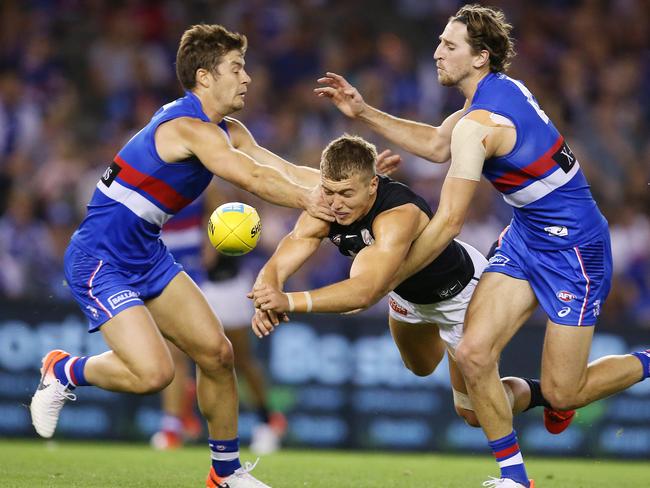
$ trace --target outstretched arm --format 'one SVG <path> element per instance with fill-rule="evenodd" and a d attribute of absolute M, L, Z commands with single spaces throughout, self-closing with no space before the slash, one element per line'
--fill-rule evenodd
<path fill-rule="evenodd" d="M 317 218 L 332 221 L 333 217 L 330 208 L 325 205 L 320 191 L 296 184 L 274 167 L 259 164 L 256 160 L 231 146 L 223 130 L 214 124 L 187 117 L 182 117 L 162 124 L 156 132 L 156 148 L 163 159 L 170 162 L 182 160 L 192 155 L 198 157 L 205 167 L 218 176 L 241 188 L 250 192 L 269 202 L 287 207 L 302 208 Z"/>
<path fill-rule="evenodd" d="M 322 86 L 313 91 L 320 97 L 325 97 L 330 99 L 342 113 L 351 118 L 363 121 L 375 131 L 393 143 L 418 156 L 436 163 L 443 163 L 448 161 L 450 157 L 450 150 L 451 134 L 455 125 L 464 114 L 468 104 L 461 110 L 447 117 L 439 127 L 395 117 L 365 103 L 360 93 L 343 77 L 335 73 L 329 72 L 325 76 L 317 80 Z"/>
<path fill-rule="evenodd" d="M 281 293 L 271 287 L 265 287 L 254 290 L 256 305 L 263 310 L 272 310 L 278 312 L 347 312 L 366 308 L 377 302 L 385 293 L 385 289 L 399 268 L 411 245 L 420 225 L 422 214 L 418 208 L 410 203 L 385 212 L 375 219 L 373 226 L 375 242 L 361 251 L 355 258 L 350 271 L 350 278 L 319 289 L 306 292 Z"/>
<path fill-rule="evenodd" d="M 320 184 L 320 174 L 319 170 L 305 166 L 299 166 L 289 162 L 258 144 L 252 135 L 244 125 L 235 119 L 230 118 L 226 118 L 232 141 L 234 147 L 248 155 L 260 163 L 274 167 L 294 181 L 302 186 L 313 187 Z"/>
<path fill-rule="evenodd" d="M 282 239 L 271 257 L 260 271 L 254 286 L 254 290 L 264 287 L 269 287 L 281 291 L 287 279 L 297 271 L 317 250 L 323 238 L 327 236 L 330 225 L 303 212 L 295 225 L 293 231 Z M 277 314 L 273 311 L 262 311 L 257 309 L 252 319 L 252 327 L 255 334 L 260 338 L 270 333 L 279 323 Z M 254 292 L 247 296 L 254 299 Z"/>
<path fill-rule="evenodd" d="M 493 134 L 493 127 L 486 125 L 486 112 L 478 111 L 469 114 L 459 122 L 454 130 L 452 141 L 452 163 L 442 187 L 439 206 L 434 216 L 413 245 L 404 263 L 391 284 L 395 285 L 417 272 L 437 258 L 440 254 L 461 231 L 472 200 L 480 180 L 482 170 L 485 159 L 500 151 L 500 145 L 503 141 L 500 133 Z"/>

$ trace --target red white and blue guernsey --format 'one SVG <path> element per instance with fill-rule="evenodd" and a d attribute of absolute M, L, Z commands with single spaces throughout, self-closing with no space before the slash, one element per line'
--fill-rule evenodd
<path fill-rule="evenodd" d="M 173 216 L 193 202 L 205 189 L 212 179 L 212 173 L 195 157 L 179 162 L 169 163 L 162 160 L 156 151 L 154 135 L 160 124 L 179 117 L 191 117 L 210 122 L 198 98 L 189 91 L 184 97 L 165 105 L 155 113 L 150 122 L 129 140 L 116 156 L 101 178 L 88 206 L 87 215 L 72 238 L 64 260 L 66 278 L 75 299 L 90 321 L 90 331 L 96 331 L 106 321 L 129 307 L 143 304 L 145 300 L 158 296 L 175 275 L 182 270 L 161 239 L 161 227 Z M 223 121 L 219 124 L 225 132 L 226 127 Z"/>
<path fill-rule="evenodd" d="M 469 110 L 485 110 L 509 119 L 514 125 L 517 133 L 515 146 L 508 155 L 486 159 L 482 173 L 502 195 L 506 202 L 513 207 L 513 218 L 510 225 L 500 237 L 499 244 L 485 272 L 500 272 L 529 282 L 547 315 L 554 322 L 567 325 L 594 325 L 609 291 L 611 280 L 611 253 L 608 225 L 592 196 L 587 182 L 576 158 L 563 138 L 527 88 L 520 82 L 500 73 L 490 73 L 479 82 Z"/>

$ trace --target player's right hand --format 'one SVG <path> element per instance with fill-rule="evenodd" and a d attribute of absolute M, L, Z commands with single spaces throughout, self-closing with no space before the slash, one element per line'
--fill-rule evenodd
<path fill-rule="evenodd" d="M 387 149 L 378 154 L 377 159 L 376 166 L 376 170 L 378 174 L 382 174 L 387 176 L 391 174 L 398 169 L 402 161 L 400 154 L 393 154 L 390 149 Z"/>
<path fill-rule="evenodd" d="M 327 72 L 325 76 L 318 79 L 317 82 L 324 86 L 313 89 L 317 96 L 329 98 L 342 113 L 351 118 L 356 118 L 362 113 L 365 107 L 365 103 L 361 95 L 356 88 L 351 85 L 344 77 L 332 72 Z"/>
<path fill-rule="evenodd" d="M 289 320 L 287 314 L 283 313 L 279 314 L 271 310 L 263 311 L 259 309 L 256 309 L 251 321 L 251 325 L 254 333 L 259 339 L 269 335 L 281 322 L 288 322 Z"/>
<path fill-rule="evenodd" d="M 329 222 L 334 222 L 335 218 L 331 208 L 327 204 L 323 195 L 321 186 L 317 185 L 310 193 L 308 199 L 303 206 L 307 213 L 313 217 Z"/>

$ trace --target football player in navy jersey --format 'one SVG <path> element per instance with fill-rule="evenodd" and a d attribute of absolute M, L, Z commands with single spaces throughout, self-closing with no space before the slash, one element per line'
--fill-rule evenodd
<path fill-rule="evenodd" d="M 345 135 L 331 142 L 323 152 L 321 162 L 321 184 L 326 198 L 336 218 L 335 222 L 326 222 L 303 213 L 291 233 L 282 240 L 273 255 L 260 271 L 252 295 L 257 309 L 251 325 L 258 338 L 270 334 L 279 323 L 278 314 L 293 312 L 329 312 L 344 313 L 367 308 L 384 296 L 386 288 L 398 271 L 414 240 L 427 225 L 432 214 L 427 202 L 408 187 L 385 176 L 376 175 L 375 166 L 377 154 L 374 146 L 359 137 Z M 454 403 L 457 413 L 471 425 L 478 426 L 463 379 L 454 359 L 454 351 L 463 334 L 463 323 L 467 306 L 487 261 L 478 251 L 468 244 L 453 239 L 438 257 L 417 273 L 397 285 L 389 295 L 389 327 L 404 363 L 415 375 L 424 376 L 431 374 L 447 352 Z M 350 278 L 316 290 L 286 293 L 282 291 L 286 280 L 316 252 L 322 240 L 328 238 L 341 253 L 353 259 Z M 544 400 L 537 380 L 504 377 L 503 384 L 514 413 L 548 403 Z"/>
<path fill-rule="evenodd" d="M 216 25 L 199 24 L 188 29 L 181 38 L 176 61 L 177 75 L 186 95 L 158 109 L 148 124 L 127 142 L 104 173 L 90 201 L 86 217 L 72 237 L 65 256 L 65 276 L 73 296 L 89 320 L 90 333 L 100 330 L 111 351 L 91 357 L 77 357 L 56 349 L 43 357 L 42 378 L 30 405 L 32 422 L 40 436 L 52 437 L 65 401 L 75 399 L 72 389 L 90 384 L 107 390 L 144 394 L 159 391 L 174 378 L 174 367 L 164 337 L 188 354 L 197 365 L 197 394 L 200 409 L 207 422 L 212 463 L 206 483 L 208 487 L 246 488 L 267 486 L 250 475 L 251 466 L 240 466 L 237 430 L 238 401 L 232 349 L 221 324 L 198 287 L 175 260 L 160 238 L 160 228 L 204 191 L 214 174 L 275 204 L 306 209 L 314 216 L 332 220 L 329 208 L 323 203 L 317 170 L 292 165 L 258 145 L 242 123 L 227 116 L 243 108 L 250 78 L 245 69 L 246 37 Z"/>
<path fill-rule="evenodd" d="M 524 84 L 504 74 L 514 53 L 510 27 L 500 9 L 467 4 L 449 19 L 434 54 L 440 84 L 459 89 L 466 100 L 463 108 L 450 116 L 438 127 L 393 117 L 366 104 L 358 91 L 339 75 L 330 72 L 318 81 L 323 85 L 314 91 L 321 97 L 329 98 L 345 115 L 365 122 L 375 131 L 410 152 L 436 163 L 451 162 L 435 215 L 415 243 L 392 284 L 397 283 L 437 258 L 460 231 L 482 174 L 514 209 L 512 222 L 499 239 L 498 246 L 471 301 L 465 320 L 465 333 L 456 350 L 456 360 L 464 376 L 475 411 L 501 469 L 501 477 L 488 480 L 484 486 L 504 487 L 528 487 L 534 484 L 528 478 L 512 424 L 512 413 L 498 375 L 498 358 L 503 348 L 539 304 L 548 316 L 543 353 L 541 378 L 543 394 L 558 411 L 546 410 L 545 422 L 550 431 L 563 427 L 570 419 L 574 409 L 627 388 L 650 375 L 650 350 L 605 357 L 588 364 L 594 326 L 609 291 L 612 267 L 608 225 L 593 199 L 577 158 Z"/>

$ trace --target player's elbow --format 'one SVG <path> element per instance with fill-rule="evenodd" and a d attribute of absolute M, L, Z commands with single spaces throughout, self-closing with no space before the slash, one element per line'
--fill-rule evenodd
<path fill-rule="evenodd" d="M 426 153 L 422 155 L 424 158 L 434 163 L 442 164 L 448 162 L 451 156 L 449 144 L 436 143 L 430 144 Z"/>
<path fill-rule="evenodd" d="M 451 239 L 456 238 L 460 233 L 462 229 L 464 222 L 464 217 L 454 212 L 448 211 L 447 212 L 443 212 L 442 217 L 445 231 Z"/>

